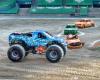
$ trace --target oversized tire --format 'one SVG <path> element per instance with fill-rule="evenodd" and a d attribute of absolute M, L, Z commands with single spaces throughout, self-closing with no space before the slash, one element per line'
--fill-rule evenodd
<path fill-rule="evenodd" d="M 28 56 L 29 52 L 25 52 L 25 57 Z"/>
<path fill-rule="evenodd" d="M 9 60 L 13 61 L 14 62 L 19 62 L 23 60 L 25 56 L 25 49 L 20 45 L 17 44 L 13 45 L 9 48 L 7 53 Z"/>
<path fill-rule="evenodd" d="M 29 52 L 28 51 L 27 45 L 24 41 L 18 40 L 20 41 L 12 41 L 10 45 L 9 43 L 10 46 L 17 44 L 22 46 L 25 50 L 25 57 L 28 56 Z"/>
<path fill-rule="evenodd" d="M 65 57 L 67 50 L 67 45 L 66 48 L 63 44 L 56 42 L 51 42 L 46 46 L 48 47 L 52 45 L 58 45 L 59 46 L 63 49 L 64 55 Z"/>
<path fill-rule="evenodd" d="M 64 54 L 64 52 L 62 48 L 58 45 L 52 45 L 48 47 L 46 52 L 46 56 L 47 60 L 53 63 L 57 63 L 58 62 L 63 58 Z"/>
<path fill-rule="evenodd" d="M 63 49 L 64 55 L 62 56 L 65 56 L 67 51 L 67 50 L 64 45 L 60 44 L 57 44 Z M 66 47 L 67 47 L 67 46 L 66 45 Z"/>

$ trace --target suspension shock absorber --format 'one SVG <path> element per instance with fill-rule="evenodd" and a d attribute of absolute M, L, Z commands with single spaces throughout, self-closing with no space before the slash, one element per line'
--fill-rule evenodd
<path fill-rule="evenodd" d="M 40 46 L 36 48 L 36 52 L 39 54 L 43 54 L 45 52 L 46 48 L 44 46 Z"/>

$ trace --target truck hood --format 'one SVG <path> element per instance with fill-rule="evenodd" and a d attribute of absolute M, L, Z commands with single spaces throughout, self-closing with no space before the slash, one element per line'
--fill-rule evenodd
<path fill-rule="evenodd" d="M 64 41 L 65 40 L 59 37 L 53 37 L 53 40 L 61 43 L 66 46 L 67 46 L 67 43 Z"/>

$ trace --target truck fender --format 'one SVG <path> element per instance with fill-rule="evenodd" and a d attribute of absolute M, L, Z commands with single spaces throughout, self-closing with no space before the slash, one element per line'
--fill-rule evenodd
<path fill-rule="evenodd" d="M 19 44 L 23 46 L 25 49 L 26 50 L 28 50 L 28 45 L 22 40 L 13 40 L 12 42 L 11 40 L 10 46 L 15 44 Z"/>

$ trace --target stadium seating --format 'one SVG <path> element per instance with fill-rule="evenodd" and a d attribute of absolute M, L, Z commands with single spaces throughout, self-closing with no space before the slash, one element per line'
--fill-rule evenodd
<path fill-rule="evenodd" d="M 16 0 L 19 5 L 25 5 L 32 4 L 32 0 Z"/>
<path fill-rule="evenodd" d="M 100 0 L 4 0 L 0 0 L 0 13 L 8 14 L 12 13 L 10 14 L 14 14 L 18 13 L 20 8 L 19 9 L 20 5 L 25 5 L 23 4 L 27 5 L 30 4 L 31 6 L 31 8 L 29 8 L 29 13 L 36 14 L 77 14 L 77 13 L 81 16 L 87 16 L 89 12 L 89 10 L 93 4 L 93 2 L 96 3 L 98 1 L 100 1 Z"/>
<path fill-rule="evenodd" d="M 31 13 L 37 14 L 41 14 L 39 13 L 44 14 L 66 14 L 75 13 L 75 8 L 71 7 L 34 7 L 32 8 L 31 9 Z"/>

